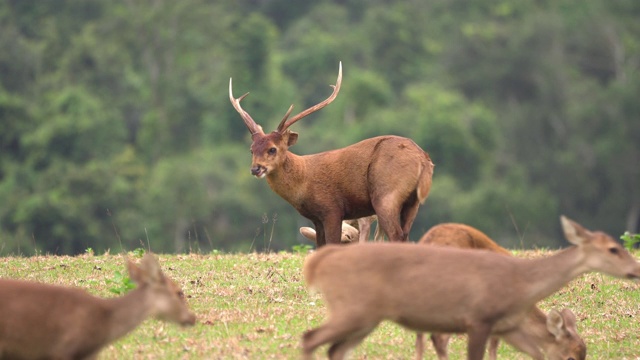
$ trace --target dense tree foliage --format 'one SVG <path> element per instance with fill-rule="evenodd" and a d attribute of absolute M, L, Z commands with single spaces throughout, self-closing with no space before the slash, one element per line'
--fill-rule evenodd
<path fill-rule="evenodd" d="M 396 134 L 410 137 L 429 152 L 436 165 L 432 193 L 418 214 L 411 238 L 416 239 L 433 224 L 447 221 L 464 222 L 482 229 L 506 246 L 562 246 L 558 218 L 562 213 L 610 233 L 637 232 L 640 220 L 640 19 L 640 2 L 634 0 L 486 1 L 365 1 L 201 0 L 109 1 L 86 0 L 0 1 L 0 254 L 63 253 L 128 249 L 149 244 L 157 252 L 288 248 L 302 241 L 297 227 L 310 224 L 259 180 L 250 177 L 249 137 L 246 127 L 227 99 L 228 80 L 233 76 L 236 95 L 252 91 L 242 104 L 267 131 L 271 131 L 292 102 L 299 110 L 328 96 L 340 60 L 344 68 L 343 88 L 335 103 L 293 126 L 301 137 L 292 151 L 303 154 L 342 147 L 371 136 Z"/>

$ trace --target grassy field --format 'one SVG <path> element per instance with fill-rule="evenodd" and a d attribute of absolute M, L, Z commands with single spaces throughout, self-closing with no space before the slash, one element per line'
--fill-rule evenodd
<path fill-rule="evenodd" d="M 198 317 L 198 324 L 190 329 L 149 319 L 128 336 L 109 346 L 100 354 L 102 359 L 300 359 L 299 339 L 304 331 L 320 324 L 325 317 L 325 309 L 320 295 L 311 295 L 305 290 L 300 271 L 305 254 L 283 253 L 274 254 L 158 255 L 164 271 L 181 285 Z M 597 274 L 588 274 L 576 280 L 539 305 L 543 310 L 568 307 L 577 315 L 579 332 L 587 342 L 589 359 L 640 359 L 640 284 L 616 279 Z M 123 255 L 86 255 L 75 257 L 42 256 L 34 257 L 0 257 L 0 277 L 15 278 L 84 288 L 90 293 L 104 297 L 115 296 L 109 289 L 117 287 L 118 273 L 125 273 Z M 413 359 L 414 334 L 391 323 L 384 323 L 352 353 L 351 359 Z M 465 338 L 457 335 L 450 347 L 451 359 L 465 359 Z M 513 351 L 508 345 L 502 344 L 499 349 L 499 359 L 526 359 L 527 357 Z M 519 251 L 516 256 L 531 257 L 549 255 L 545 251 Z M 425 359 L 436 359 L 435 354 L 428 343 Z M 316 352 L 316 359 L 325 358 L 326 346 Z"/>

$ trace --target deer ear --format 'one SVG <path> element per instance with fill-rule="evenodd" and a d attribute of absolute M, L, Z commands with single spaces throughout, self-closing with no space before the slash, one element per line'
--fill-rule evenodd
<path fill-rule="evenodd" d="M 576 322 L 577 322 L 575 314 L 569 309 L 566 308 L 561 311 L 561 314 L 563 318 L 565 326 L 565 328 L 569 329 L 573 329 L 576 330 L 577 326 Z"/>
<path fill-rule="evenodd" d="M 290 132 L 289 131 L 288 136 L 287 146 L 290 147 L 297 143 L 298 135 L 298 133 L 294 132 Z"/>
<path fill-rule="evenodd" d="M 560 339 L 565 332 L 564 319 L 560 313 L 560 312 L 555 309 L 551 309 L 547 315 L 547 319 L 546 324 L 547 330 L 552 334 L 553 334 L 556 339 Z"/>
<path fill-rule="evenodd" d="M 129 259 L 127 259 L 126 261 L 127 271 L 128 269 L 129 278 L 135 283 L 139 285 L 144 281 L 144 271 L 141 269 L 133 262 Z"/>
<path fill-rule="evenodd" d="M 141 267 L 144 271 L 149 279 L 155 282 L 160 282 L 163 280 L 163 276 L 161 268 L 159 263 L 156 257 L 151 253 L 145 253 L 141 263 Z"/>
<path fill-rule="evenodd" d="M 588 234 L 588 230 L 587 230 L 577 223 L 571 220 L 564 216 L 561 216 L 561 222 L 562 226 L 566 239 L 570 242 L 575 245 L 579 245 L 583 243 L 585 239 Z"/>
<path fill-rule="evenodd" d="M 150 253 L 146 253 L 143 257 L 139 265 L 134 264 L 131 260 L 127 260 L 127 265 L 129 276 L 136 284 L 141 285 L 146 284 L 161 283 L 164 279 L 159 263 L 155 256 Z"/>

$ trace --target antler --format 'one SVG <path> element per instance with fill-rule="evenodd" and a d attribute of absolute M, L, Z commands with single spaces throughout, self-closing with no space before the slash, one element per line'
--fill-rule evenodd
<path fill-rule="evenodd" d="M 299 120 L 307 116 L 312 113 L 317 111 L 321 109 L 332 102 L 336 98 L 338 93 L 340 89 L 342 77 L 342 66 L 340 61 L 339 66 L 339 72 L 337 80 L 335 85 L 331 85 L 334 89 L 332 94 L 328 98 L 322 102 L 303 111 L 296 115 L 292 118 L 287 121 L 288 117 L 293 109 L 293 105 L 291 105 L 289 109 L 280 123 L 277 129 L 278 132 L 283 132 L 289 127 Z"/>
<path fill-rule="evenodd" d="M 246 93 L 240 97 L 236 99 L 232 94 L 232 78 L 230 78 L 229 87 L 229 97 L 231 102 L 233 106 L 243 119 L 250 132 L 252 136 L 259 133 L 262 134 L 263 132 L 262 127 L 255 122 L 252 118 L 247 112 L 243 110 L 239 102 L 246 97 L 250 93 Z"/>

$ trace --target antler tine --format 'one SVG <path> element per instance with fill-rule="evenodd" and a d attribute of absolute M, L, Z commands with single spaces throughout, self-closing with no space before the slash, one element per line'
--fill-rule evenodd
<path fill-rule="evenodd" d="M 287 119 L 294 105 L 292 105 L 278 127 L 277 131 L 282 132 L 284 131 L 296 122 L 312 113 L 317 111 L 321 109 L 332 102 L 337 96 L 340 89 L 342 78 L 342 65 L 340 61 L 339 66 L 339 71 L 337 80 L 335 85 L 331 85 L 334 89 L 331 95 L 325 100 L 303 111 L 296 115 L 292 118 L 287 121 Z"/>
<path fill-rule="evenodd" d="M 235 109 L 241 116 L 247 127 L 251 133 L 251 135 L 255 135 L 257 133 L 262 133 L 262 129 L 260 125 L 258 125 L 246 111 L 242 109 L 240 103 L 245 97 L 249 95 L 248 92 L 236 99 L 232 93 L 232 78 L 230 78 L 229 87 L 229 97 L 232 104 Z"/>
<path fill-rule="evenodd" d="M 288 110 L 279 124 L 277 129 L 282 129 L 286 121 L 290 115 L 294 107 L 293 103 L 289 108 Z"/>

